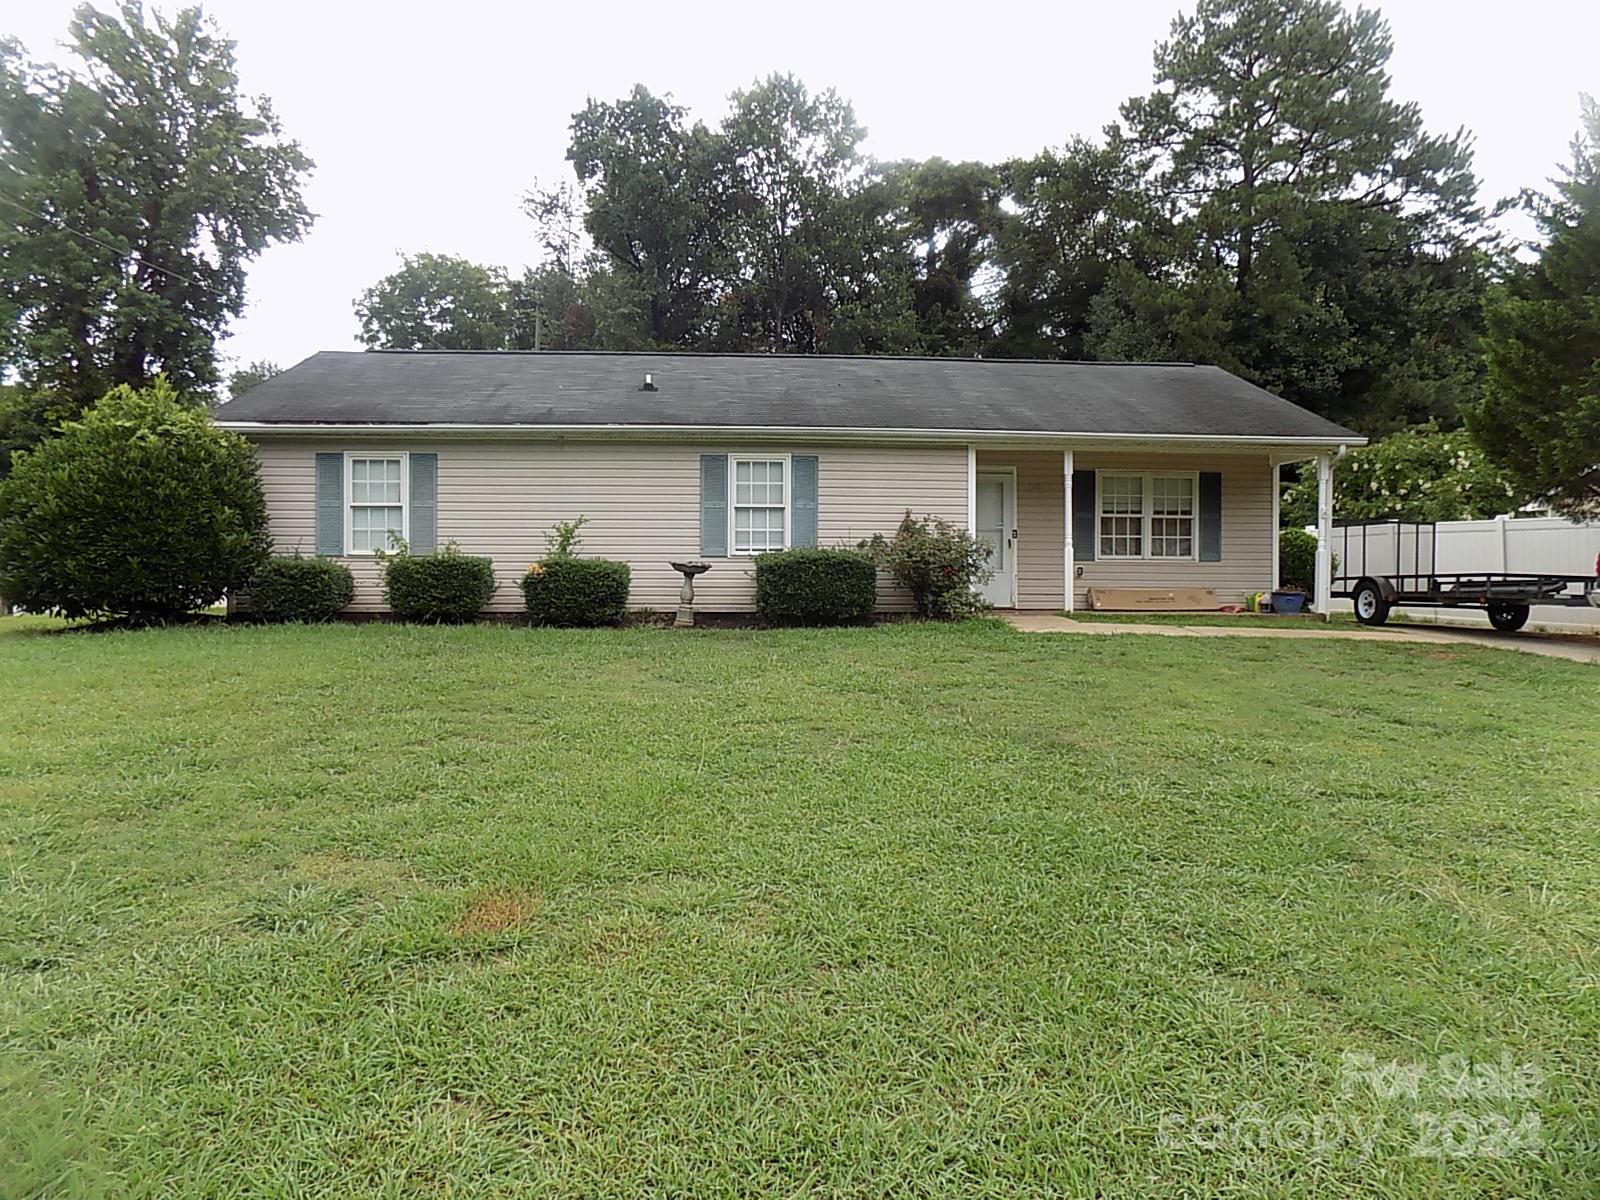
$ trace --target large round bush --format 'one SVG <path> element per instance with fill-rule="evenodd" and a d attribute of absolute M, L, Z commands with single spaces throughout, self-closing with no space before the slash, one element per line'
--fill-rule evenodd
<path fill-rule="evenodd" d="M 57 609 L 67 616 L 119 616 L 143 622 L 163 620 L 202 607 L 247 584 L 269 555 L 266 507 L 252 447 L 238 435 L 215 428 L 205 410 L 184 404 L 163 378 L 146 389 L 118 387 L 57 436 L 14 458 L 11 476 L 0 485 L 0 595 L 29 609 Z"/>
<path fill-rule="evenodd" d="M 876 604 L 876 567 L 865 553 L 846 549 L 820 548 L 798 548 L 755 557 L 755 601 L 758 613 L 768 624 L 826 625 L 845 624 L 870 616 Z"/>
<path fill-rule="evenodd" d="M 424 555 L 401 554 L 387 557 L 384 567 L 386 597 L 392 613 L 401 620 L 428 623 L 462 623 L 474 620 L 492 598 L 497 586 L 491 558 L 464 554 L 453 542 L 436 553 Z"/>
<path fill-rule="evenodd" d="M 274 557 L 263 566 L 249 586 L 249 614 L 261 620 L 271 622 L 322 622 L 330 620 L 354 600 L 355 590 L 353 574 L 344 564 L 330 558 Z"/>
<path fill-rule="evenodd" d="M 594 627 L 620 623 L 625 616 L 631 580 L 631 569 L 626 562 L 555 554 L 531 566 L 522 583 L 526 606 L 533 624 L 569 627 Z"/>

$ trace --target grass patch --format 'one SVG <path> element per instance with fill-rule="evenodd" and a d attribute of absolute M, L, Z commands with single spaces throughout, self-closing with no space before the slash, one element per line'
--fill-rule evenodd
<path fill-rule="evenodd" d="M 1158 624 L 1203 627 L 1324 628 L 1331 624 L 1337 627 L 1373 628 L 1382 631 L 1383 626 L 1362 627 L 1351 613 L 1333 613 L 1331 623 L 1314 614 L 1228 613 L 1216 612 L 1118 612 L 1075 610 L 1060 614 L 1075 621 L 1128 624 Z M 1404 623 L 1406 615 L 1395 611 L 1389 618 L 1391 622 Z"/>
<path fill-rule="evenodd" d="M 1600 1030 L 1599 674 L 1590 666 L 1466 646 L 1443 658 L 1400 643 L 1028 637 L 994 622 L 777 632 L 561 631 L 479 626 L 202 627 L 55 636 L 33 618 L 0 620 L 0 1096 L 4 1194 L 463 1194 L 752 1195 L 1591 1196 L 1600 1164 L 1595 1038 Z M 1447 1055 L 1537 1069 L 1532 1097 L 1451 1097 L 1437 1064 Z M 1379 1095 L 1345 1056 L 1425 1070 L 1418 1097 Z M 1427 1113 L 1470 1118 L 1474 1153 L 1427 1157 Z M 1545 1148 L 1496 1158 L 1480 1138 L 1535 1113 Z M 1254 1147 L 1255 1116 L 1280 1131 Z M 1306 1144 L 1314 1120 L 1332 1144 Z"/>

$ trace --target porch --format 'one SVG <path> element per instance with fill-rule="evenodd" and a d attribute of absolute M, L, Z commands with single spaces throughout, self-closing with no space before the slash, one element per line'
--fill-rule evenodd
<path fill-rule="evenodd" d="M 999 608 L 1050 610 L 1087 608 L 1089 588 L 1210 588 L 1219 604 L 1241 604 L 1252 592 L 1272 590 L 1277 579 L 1278 470 L 1287 459 L 1268 447 L 1234 447 L 1216 450 L 1101 449 L 1027 450 L 973 448 L 969 453 L 969 528 L 992 544 L 997 567 L 988 598 Z M 1325 533 L 1318 559 L 1319 611 L 1327 612 L 1328 575 Z M 1324 525 L 1331 519 L 1331 470 L 1325 470 L 1323 501 Z"/>

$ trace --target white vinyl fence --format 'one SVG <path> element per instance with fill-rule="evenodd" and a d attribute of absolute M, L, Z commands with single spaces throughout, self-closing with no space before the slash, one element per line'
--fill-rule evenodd
<path fill-rule="evenodd" d="M 1600 523 L 1576 524 L 1560 518 L 1501 518 L 1489 520 L 1442 522 L 1437 525 L 1436 562 L 1430 564 L 1430 548 L 1425 528 L 1419 545 L 1407 530 L 1397 534 L 1394 525 L 1367 529 L 1364 568 L 1360 528 L 1334 530 L 1333 553 L 1340 558 L 1334 576 L 1380 574 L 1501 572 L 1594 575 L 1600 548 Z M 1551 606 L 1534 606 L 1529 625 L 1563 631 L 1600 632 L 1600 609 Z M 1399 610 L 1410 620 L 1448 624 L 1488 625 L 1480 610 L 1451 610 L 1407 607 Z M 1350 602 L 1335 600 L 1334 608 L 1348 610 Z"/>

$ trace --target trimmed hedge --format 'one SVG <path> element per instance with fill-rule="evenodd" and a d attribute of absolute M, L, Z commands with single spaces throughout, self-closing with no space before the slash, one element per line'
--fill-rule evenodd
<path fill-rule="evenodd" d="M 497 590 L 492 561 L 489 557 L 465 555 L 453 543 L 436 553 L 427 555 L 402 554 L 385 557 L 384 576 L 387 601 L 391 612 L 401 620 L 425 623 L 465 623 L 475 619 Z"/>
<path fill-rule="evenodd" d="M 756 608 L 763 621 L 777 625 L 829 625 L 850 623 L 872 615 L 876 602 L 876 570 L 870 557 L 856 550 L 804 548 L 758 555 L 755 560 Z"/>
<path fill-rule="evenodd" d="M 305 558 L 298 556 L 272 558 L 259 570 L 249 586 L 249 615 L 266 622 L 326 622 L 354 600 L 355 588 L 352 572 L 342 563 L 326 558 Z"/>
<path fill-rule="evenodd" d="M 566 627 L 592 627 L 619 624 L 625 615 L 631 582 L 631 569 L 627 563 L 613 560 L 556 555 L 533 565 L 521 583 L 530 620 L 535 624 Z"/>

